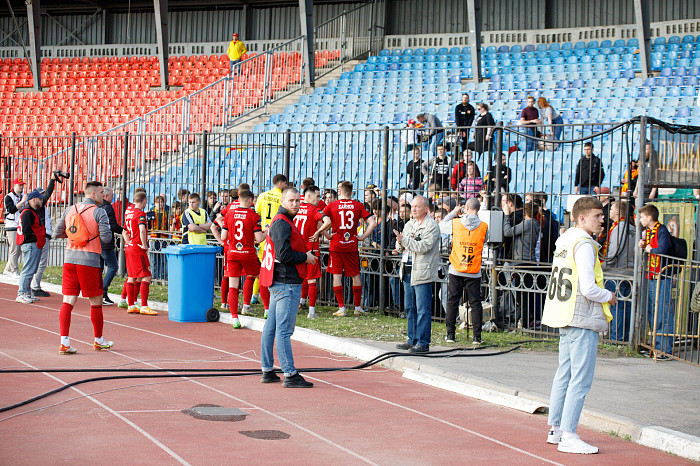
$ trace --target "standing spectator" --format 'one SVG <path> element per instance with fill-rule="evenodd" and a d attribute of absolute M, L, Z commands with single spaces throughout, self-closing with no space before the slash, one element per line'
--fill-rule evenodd
<path fill-rule="evenodd" d="M 652 179 L 652 174 L 658 169 L 658 153 L 653 147 L 650 141 L 647 140 L 645 147 L 645 165 L 644 167 L 646 175 L 646 179 Z M 644 190 L 644 200 L 645 202 L 651 199 L 655 199 L 658 193 L 658 189 L 649 187 L 650 186 L 645 185 Z M 636 183 L 637 176 L 635 179 L 635 186 L 633 190 L 633 195 L 635 199 L 638 195 L 638 191 Z"/>
<path fill-rule="evenodd" d="M 467 166 L 467 174 L 460 182 L 458 189 L 459 192 L 462 197 L 467 199 L 477 197 L 483 188 L 483 180 L 476 175 L 476 166 L 474 162 L 470 162 Z"/>
<path fill-rule="evenodd" d="M 230 191 L 227 189 L 221 189 L 219 192 L 218 200 L 215 204 L 213 208 L 211 213 L 210 218 L 216 219 L 219 213 L 220 213 L 227 207 L 230 202 L 231 197 L 230 196 Z"/>
<path fill-rule="evenodd" d="M 475 118 L 475 108 L 469 104 L 469 93 L 463 93 L 462 98 L 462 102 L 455 107 L 455 123 L 458 128 L 460 139 L 461 137 L 461 152 L 463 152 L 467 149 L 468 143 L 469 130 L 464 128 L 470 128 Z"/>
<path fill-rule="evenodd" d="M 668 255 L 671 247 L 670 234 L 666 226 L 659 222 L 659 212 L 656 206 L 649 204 L 642 206 L 639 212 L 639 219 L 641 224 L 646 230 L 638 246 L 647 253 L 646 268 L 646 275 L 648 291 L 647 300 L 647 320 L 650 326 L 653 325 L 657 336 L 654 342 L 654 348 L 660 352 L 672 355 L 674 326 L 674 310 L 672 306 L 672 295 L 673 277 L 669 270 L 661 271 L 670 262 L 658 255 Z M 665 354 L 657 354 L 657 360 L 665 360 L 669 359 Z"/>
<path fill-rule="evenodd" d="M 500 179 L 501 185 L 501 191 L 508 193 L 509 191 L 509 184 L 512 178 L 512 173 L 511 169 L 507 165 L 507 158 L 505 153 L 502 153 L 502 161 L 500 173 L 498 175 Z M 486 190 L 490 193 L 495 191 L 496 187 L 495 183 L 489 177 L 489 173 L 486 176 Z M 495 162 L 494 164 L 494 172 L 496 169 Z"/>
<path fill-rule="evenodd" d="M 40 299 L 31 295 L 30 283 L 34 274 L 36 273 L 38 266 L 42 254 L 41 250 L 46 245 L 46 231 L 44 225 L 37 212 L 43 206 L 43 200 L 41 194 L 36 190 L 29 193 L 27 197 L 27 205 L 21 212 L 16 234 L 16 243 L 21 249 L 24 265 L 20 274 L 19 279 L 18 295 L 16 301 L 20 303 L 29 304 Z"/>
<path fill-rule="evenodd" d="M 456 320 L 459 303 L 464 291 L 467 291 L 472 326 L 473 344 L 478 345 L 482 344 L 481 333 L 483 314 L 483 310 L 481 302 L 481 272 L 482 252 L 487 237 L 488 225 L 479 219 L 478 214 L 481 206 L 479 200 L 475 198 L 467 199 L 465 207 L 456 206 L 440 223 L 440 229 L 443 234 L 452 234 L 452 248 L 449 258 L 450 265 L 448 276 L 447 306 L 445 319 L 447 333 L 446 342 L 455 342 Z"/>
<path fill-rule="evenodd" d="M 190 191 L 186 189 L 179 189 L 177 195 L 183 209 L 185 209 L 187 205 L 188 206 Z"/>
<path fill-rule="evenodd" d="M 412 151 L 413 155 L 413 159 L 408 162 L 406 171 L 408 175 L 408 180 L 407 185 L 410 190 L 417 192 L 422 189 L 425 184 L 422 168 L 423 161 L 421 158 L 421 149 L 419 145 L 414 146 Z"/>
<path fill-rule="evenodd" d="M 485 103 L 477 103 L 477 110 L 478 114 L 474 123 L 475 128 L 474 137 L 474 141 L 468 144 L 468 148 L 474 152 L 481 154 L 492 151 L 496 147 L 492 145 L 492 136 L 496 122 L 489 111 L 489 105 Z"/>
<path fill-rule="evenodd" d="M 170 219 L 170 229 L 173 240 L 181 241 L 182 238 L 181 233 L 182 227 L 181 223 L 182 217 L 182 205 L 179 201 L 173 202 L 173 214 Z"/>
<path fill-rule="evenodd" d="M 439 281 L 438 275 L 440 247 L 440 229 L 437 222 L 428 215 L 429 204 L 427 199 L 421 196 L 416 196 L 411 203 L 411 213 L 413 218 L 407 222 L 402 231 L 394 230 L 393 232 L 396 237 L 396 249 L 402 256 L 400 273 L 403 284 L 405 304 L 405 311 L 407 319 L 407 342 L 396 346 L 397 348 L 407 350 L 412 353 L 424 353 L 429 351 L 431 336 L 431 311 L 433 283 Z"/>
<path fill-rule="evenodd" d="M 149 254 L 153 270 L 153 279 L 167 279 L 167 265 L 165 253 L 159 252 L 167 246 L 167 242 L 161 240 L 167 237 L 167 232 L 169 224 L 168 212 L 165 209 L 165 198 L 162 196 L 156 196 L 153 210 L 147 213 L 149 237 L 151 238 L 149 250 Z"/>
<path fill-rule="evenodd" d="M 542 323 L 550 327 L 559 329 L 559 365 L 552 384 L 548 422 L 551 427 L 548 434 L 547 443 L 558 444 L 558 450 L 566 453 L 593 454 L 598 452 L 598 448 L 590 445 L 579 438 L 576 431 L 585 398 L 592 384 L 598 347 L 599 333 L 605 331 L 611 318 L 608 307 L 617 302 L 616 296 L 603 288 L 603 274 L 598 255 L 598 244 L 593 239 L 599 235 L 602 228 L 602 207 L 596 198 L 586 197 L 575 201 L 572 214 L 575 226 L 569 229 L 557 240 L 555 258 L 549 284 L 544 314 Z"/>
<path fill-rule="evenodd" d="M 414 119 L 410 119 L 407 124 L 407 128 L 401 131 L 400 138 L 405 147 L 405 151 L 406 153 L 414 151 L 416 147 L 420 147 L 422 141 L 421 140 L 422 132 L 419 128 L 423 128 L 423 125 L 418 123 Z"/>
<path fill-rule="evenodd" d="M 7 236 L 8 246 L 8 260 L 3 273 L 18 278 L 19 274 L 18 264 L 21 251 L 20 247 L 16 243 L 17 230 L 19 223 L 20 213 L 28 204 L 28 196 L 23 193 L 25 183 L 22 178 L 16 178 L 13 183 L 13 190 L 5 196 L 4 200 L 5 214 L 5 231 Z"/>
<path fill-rule="evenodd" d="M 462 152 L 462 159 L 454 165 L 451 176 L 450 185 L 452 191 L 457 191 L 460 181 L 467 176 L 467 167 L 470 162 L 472 162 L 472 154 L 471 150 L 467 149 Z M 480 168 L 475 164 L 474 166 L 475 170 L 475 176 L 481 177 Z"/>
<path fill-rule="evenodd" d="M 526 195 L 526 201 L 534 203 L 538 207 L 542 218 L 541 227 L 539 263 L 551 263 L 553 258 L 555 243 L 559 236 L 559 230 L 560 226 L 558 221 L 552 212 L 546 208 L 546 204 L 548 197 L 545 193 L 538 192 L 530 195 Z"/>
<path fill-rule="evenodd" d="M 111 300 L 108 295 L 110 285 L 118 270 L 118 261 L 116 251 L 115 235 L 121 235 L 123 231 L 123 227 L 118 223 L 115 211 L 111 203 L 114 197 L 114 193 L 111 188 L 105 187 L 104 190 L 103 201 L 99 207 L 106 212 L 112 234 L 110 240 L 101 244 L 101 254 L 100 269 L 102 270 L 106 268 L 103 279 L 103 306 L 109 306 L 115 304 Z"/>
<path fill-rule="evenodd" d="M 133 205 L 127 198 L 126 201 L 126 205 L 122 208 L 122 202 L 121 189 L 117 189 L 112 196 L 113 202 L 111 203 L 116 216 L 117 223 L 123 227 L 123 223 L 126 210 Z"/>
<path fill-rule="evenodd" d="M 452 168 L 453 164 L 450 160 L 443 145 L 437 145 L 437 155 L 423 162 L 421 168 L 424 179 L 429 180 L 430 184 L 434 184 L 438 186 L 438 191 L 448 191 L 450 188 L 450 180 L 452 172 Z"/>
<path fill-rule="evenodd" d="M 600 187 L 605 174 L 600 158 L 593 154 L 593 144 L 590 142 L 585 142 L 583 149 L 584 154 L 577 165 L 574 179 L 575 189 L 575 194 L 589 195 L 594 193 L 594 188 Z"/>
<path fill-rule="evenodd" d="M 532 138 L 537 137 L 538 133 L 536 125 L 541 123 L 538 110 L 534 107 L 535 103 L 535 100 L 533 96 L 527 96 L 527 105 L 521 110 L 520 119 L 520 125 L 525 126 L 525 131 L 527 135 L 532 137 L 526 138 L 526 152 L 534 151 L 536 146 L 536 141 Z"/>
<path fill-rule="evenodd" d="M 431 154 L 435 154 L 437 147 L 443 144 L 444 138 L 443 124 L 437 117 L 436 115 L 428 113 L 417 114 L 416 118 L 417 122 L 425 126 L 424 134 L 428 134 L 428 140 L 424 142 L 424 150 L 428 150 Z"/>
<path fill-rule="evenodd" d="M 189 208 L 184 213 L 181 218 L 182 232 L 182 244 L 192 244 L 207 245 L 206 241 L 207 233 L 211 226 L 211 222 L 205 210 L 200 207 L 201 198 L 198 193 L 191 193 L 188 199 Z"/>
<path fill-rule="evenodd" d="M 38 190 L 42 197 L 42 205 L 37 212 L 41 223 L 45 228 L 46 243 L 41 251 L 41 256 L 37 270 L 32 279 L 31 286 L 31 295 L 37 297 L 50 297 L 50 293 L 44 291 L 41 287 L 41 282 L 43 278 L 43 274 L 48 265 L 50 252 L 50 244 L 52 233 L 52 225 L 49 211 L 46 207 L 47 202 L 52 195 L 55 187 L 55 182 L 59 180 L 59 176 L 56 172 L 49 182 L 46 190 L 39 188 Z"/>
<path fill-rule="evenodd" d="M 232 40 L 229 44 L 227 51 L 228 56 L 230 61 L 230 75 L 235 77 L 238 73 L 238 69 L 234 66 L 238 63 L 240 63 L 243 55 L 248 52 L 243 42 L 239 40 L 239 36 L 238 33 L 232 33 Z"/>
<path fill-rule="evenodd" d="M 210 219 L 215 219 L 214 211 L 217 204 L 217 194 L 213 191 L 208 191 L 206 194 L 206 202 L 204 207 Z"/>
<path fill-rule="evenodd" d="M 518 194 L 503 195 L 501 202 L 508 204 L 508 210 L 509 214 L 507 214 L 510 225 L 514 227 L 521 223 L 523 220 L 524 215 L 523 210 L 523 202 L 522 197 Z M 513 243 L 513 237 L 504 237 L 503 250 L 503 258 L 507 261 L 512 261 L 514 258 Z M 503 209 L 504 213 L 507 210 Z"/>
<path fill-rule="evenodd" d="M 540 112 L 539 118 L 542 124 L 549 125 L 563 125 L 563 118 L 550 104 L 544 97 L 540 97 L 537 102 Z M 554 141 L 559 141 L 561 138 L 561 134 L 563 130 L 563 126 L 550 126 L 550 132 L 546 135 L 552 135 Z"/>
<path fill-rule="evenodd" d="M 271 383 L 280 381 L 274 370 L 273 346 L 276 346 L 280 364 L 285 377 L 282 385 L 287 388 L 310 388 L 314 384 L 307 381 L 299 374 L 294 366 L 291 342 L 291 337 L 295 328 L 297 312 L 301 294 L 301 285 L 307 274 L 307 265 L 315 265 L 317 258 L 313 251 L 307 251 L 307 243 L 293 222 L 300 205 L 300 196 L 296 188 L 284 188 L 277 212 L 270 225 L 265 254 L 261 267 L 260 284 L 269 289 L 271 295 L 268 317 L 265 323 L 261 337 L 261 353 L 262 383 Z"/>
<path fill-rule="evenodd" d="M 377 197 L 377 193 L 375 192 L 376 186 L 373 184 L 368 184 L 364 191 L 364 205 L 365 209 L 369 211 L 373 209 L 373 204 Z M 324 206 L 319 210 L 323 210 L 325 207 L 325 203 Z"/>

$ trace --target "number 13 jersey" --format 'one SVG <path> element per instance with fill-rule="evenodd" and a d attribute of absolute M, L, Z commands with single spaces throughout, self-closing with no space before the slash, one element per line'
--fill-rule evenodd
<path fill-rule="evenodd" d="M 244 254 L 256 254 L 255 245 L 255 233 L 261 231 L 261 218 L 256 212 L 250 209 L 241 207 L 234 209 L 229 209 L 225 217 L 223 229 L 228 230 L 228 254 L 229 258 L 234 258 L 239 255 Z"/>
<path fill-rule="evenodd" d="M 331 239 L 329 250 L 340 252 L 355 252 L 358 250 L 357 241 L 357 233 L 360 219 L 367 219 L 372 215 L 365 208 L 363 204 L 355 200 L 348 200 L 345 199 L 333 201 L 324 208 L 324 213 L 330 217 L 332 224 L 332 231 L 335 233 Z"/>

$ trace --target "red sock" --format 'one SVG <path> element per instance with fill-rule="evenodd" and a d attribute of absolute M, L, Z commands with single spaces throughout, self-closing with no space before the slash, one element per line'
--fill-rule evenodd
<path fill-rule="evenodd" d="M 228 295 L 228 302 L 231 315 L 232 318 L 238 318 L 238 298 L 239 290 L 236 288 L 230 288 Z"/>
<path fill-rule="evenodd" d="M 311 307 L 315 307 L 316 302 L 318 295 L 318 288 L 316 283 L 312 283 L 308 284 L 308 290 L 309 306 Z"/>
<path fill-rule="evenodd" d="M 265 310 L 269 310 L 270 294 L 268 288 L 261 285 L 260 288 L 260 294 L 263 304 Z"/>
<path fill-rule="evenodd" d="M 228 301 L 229 289 L 229 278 L 225 276 L 222 278 L 221 285 L 221 299 L 222 303 L 227 303 Z"/>
<path fill-rule="evenodd" d="M 308 295 L 308 291 L 309 287 L 308 282 L 307 280 L 304 280 L 302 284 L 301 297 L 301 299 L 306 299 Z"/>
<path fill-rule="evenodd" d="M 125 281 L 123 285 L 122 291 L 121 294 L 121 299 L 126 299 L 127 297 L 127 293 L 128 281 Z"/>
<path fill-rule="evenodd" d="M 360 286 L 353 286 L 352 289 L 353 291 L 354 303 L 356 307 L 361 307 L 362 287 Z"/>
<path fill-rule="evenodd" d="M 150 283 L 145 281 L 142 281 L 140 286 L 141 296 L 141 306 L 143 307 L 147 307 L 148 305 L 148 297 L 149 293 Z"/>
<path fill-rule="evenodd" d="M 129 306 L 133 306 L 135 302 L 136 299 L 135 294 L 135 284 L 128 281 L 125 285 L 127 297 L 127 301 Z"/>
<path fill-rule="evenodd" d="M 103 327 L 103 316 L 102 305 L 98 305 L 96 306 L 91 306 L 91 320 L 93 325 L 94 335 L 95 338 L 99 338 L 102 337 Z"/>
<path fill-rule="evenodd" d="M 59 318 L 60 336 L 69 336 L 69 332 L 71 320 L 71 316 L 73 305 L 66 303 L 62 303 L 59 314 Z"/>
<path fill-rule="evenodd" d="M 243 288 L 243 301 L 244 305 L 250 305 L 254 287 L 255 277 L 249 277 L 246 277 Z"/>
<path fill-rule="evenodd" d="M 334 286 L 333 289 L 336 299 L 340 308 L 345 306 L 344 302 L 344 298 L 343 287 L 341 286 Z"/>

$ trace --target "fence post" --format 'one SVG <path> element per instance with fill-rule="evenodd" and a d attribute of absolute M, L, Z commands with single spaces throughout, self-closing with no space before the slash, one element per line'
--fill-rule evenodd
<path fill-rule="evenodd" d="M 383 132 L 382 170 L 382 205 L 387 206 L 387 198 L 389 151 L 389 128 L 385 125 Z M 385 255 L 385 235 L 381 233 L 380 238 L 379 278 L 380 312 L 385 313 L 385 302 L 384 298 L 385 290 L 384 276 L 385 272 L 385 263 L 384 259 Z M 380 228 L 384 228 L 385 222 L 386 210 L 382 208 L 379 221 Z"/>
<path fill-rule="evenodd" d="M 74 204 L 75 181 L 75 170 L 76 148 L 76 133 L 74 130 L 71 135 L 71 147 L 70 172 L 70 181 L 71 179 L 69 190 L 69 204 L 72 205 Z"/>
<path fill-rule="evenodd" d="M 124 144 L 122 162 L 123 163 L 122 170 L 121 201 L 120 212 L 116 213 L 119 216 L 120 224 L 124 225 L 125 212 L 127 207 L 128 199 L 127 195 L 128 183 L 129 150 L 129 132 L 124 133 Z M 126 273 L 125 258 L 125 244 L 123 240 L 121 240 L 119 250 L 119 265 L 118 272 L 120 277 L 124 277 Z"/>
<path fill-rule="evenodd" d="M 490 181 L 495 188 L 495 192 L 493 196 L 489 195 L 486 201 L 486 209 L 490 210 L 492 206 L 492 197 L 493 197 L 496 207 L 500 206 L 501 194 L 500 171 L 502 167 L 502 159 L 501 154 L 503 150 L 503 121 L 498 121 L 494 130 L 495 142 L 495 150 L 493 147 L 493 141 L 491 144 L 492 150 L 490 151 L 488 175 Z M 494 173 L 494 167 L 493 160 L 495 156 L 496 160 L 496 173 Z"/>
<path fill-rule="evenodd" d="M 643 250 L 637 246 L 641 238 L 642 232 L 642 227 L 640 222 L 636 222 L 634 249 L 634 270 L 632 288 L 632 301 L 630 319 L 630 331 L 629 346 L 634 347 L 640 343 L 641 333 L 640 329 L 642 320 L 643 313 L 637 310 L 645 310 L 646 295 L 642 295 L 640 287 L 644 273 Z M 645 151 L 646 132 L 647 120 L 644 115 L 640 119 L 639 144 L 639 171 L 637 181 L 637 188 L 638 195 L 636 201 L 635 211 L 639 211 L 644 205 L 644 192 L 646 172 Z"/>
<path fill-rule="evenodd" d="M 289 180 L 290 176 L 290 169 L 291 135 L 291 130 L 288 128 L 285 133 L 285 149 L 284 170 L 284 174 Z"/>
<path fill-rule="evenodd" d="M 203 200 L 206 201 L 207 172 L 208 164 L 207 156 L 208 144 L 208 132 L 205 130 L 203 134 L 203 148 L 202 161 L 201 184 L 201 190 L 200 195 Z"/>
<path fill-rule="evenodd" d="M 271 71 L 273 58 L 273 54 L 269 51 L 265 53 L 265 72 L 263 97 L 265 106 L 265 114 L 268 114 L 268 103 L 271 99 L 271 87 L 270 83 L 271 79 Z"/>
<path fill-rule="evenodd" d="M 346 12 L 344 9 L 343 14 L 340 19 L 340 30 L 341 28 L 340 35 L 340 52 L 341 72 L 345 71 L 343 65 L 345 61 L 346 35 Z"/>

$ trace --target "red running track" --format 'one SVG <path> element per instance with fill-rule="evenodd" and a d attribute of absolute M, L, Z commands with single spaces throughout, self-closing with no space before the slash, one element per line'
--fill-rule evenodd
<path fill-rule="evenodd" d="M 679 458 L 626 441 L 580 428 L 581 437 L 600 448 L 599 455 L 585 456 L 565 455 L 546 443 L 546 418 L 500 407 L 404 379 L 399 373 L 378 367 L 363 371 L 309 374 L 305 377 L 316 384 L 312 389 L 283 389 L 280 384 L 260 384 L 258 375 L 243 377 L 151 379 L 100 381 L 79 386 L 0 415 L 0 464 L 39 464 L 103 462 L 107 464 L 267 464 L 272 463 L 321 465 L 362 464 L 400 465 L 419 464 L 682 464 Z M 155 317 L 129 315 L 115 307 L 105 308 L 105 337 L 115 341 L 114 351 L 93 352 L 89 305 L 81 299 L 72 316 L 71 341 L 80 352 L 71 356 L 59 356 L 58 317 L 59 295 L 32 305 L 15 304 L 16 288 L 0 284 L 0 368 L 74 368 L 120 367 L 125 368 L 259 368 L 260 333 L 248 329 L 233 331 L 228 325 L 211 323 L 193 324 L 169 322 L 165 313 Z M 32 374 L 0 374 L 0 405 L 7 406 L 60 386 L 67 382 L 106 374 L 36 373 Z M 296 367 L 354 366 L 357 362 L 294 341 Z M 239 409 L 248 415 L 242 420 L 229 422 L 196 419 L 180 412 L 201 403 Z M 277 431 L 288 438 L 271 440 L 250 438 L 241 431 Z"/>

